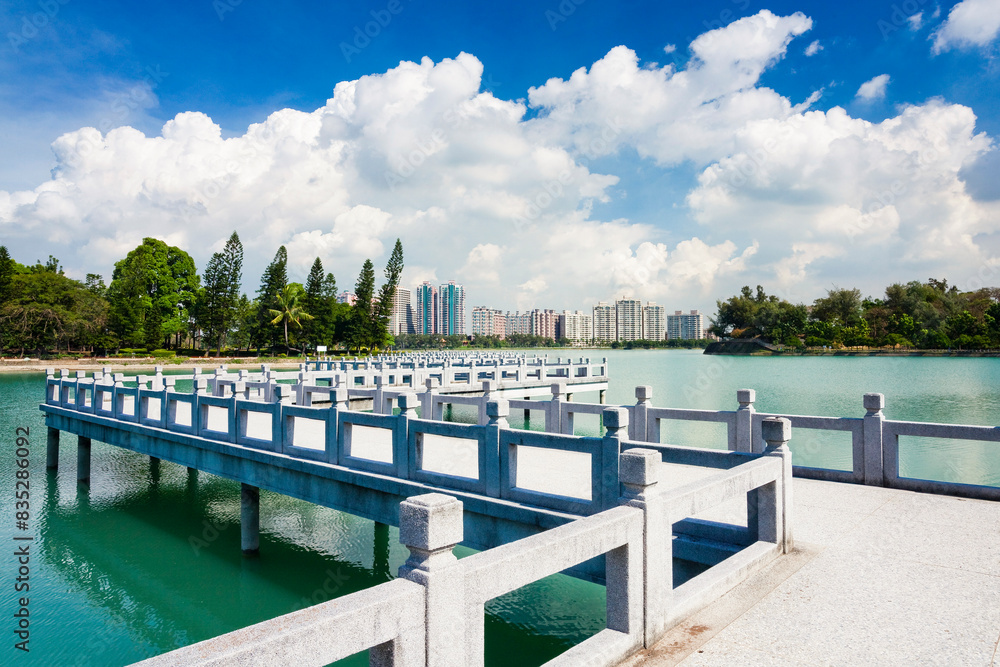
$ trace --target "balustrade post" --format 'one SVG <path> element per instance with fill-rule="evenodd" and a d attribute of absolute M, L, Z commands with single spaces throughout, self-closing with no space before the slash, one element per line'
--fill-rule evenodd
<path fill-rule="evenodd" d="M 566 384 L 561 382 L 551 384 L 552 397 L 546 406 L 545 415 L 545 431 L 548 433 L 563 433 L 562 422 L 562 405 L 566 391 Z"/>
<path fill-rule="evenodd" d="M 398 422 L 393 441 L 393 457 L 397 476 L 403 479 L 409 479 L 409 420 L 418 418 L 415 409 L 418 403 L 417 395 L 408 391 L 399 395 L 398 402 L 400 413 L 397 418 Z"/>
<path fill-rule="evenodd" d="M 500 458 L 500 430 L 509 428 L 508 416 L 510 412 L 509 403 L 507 399 L 495 399 L 487 402 L 486 408 L 488 417 L 485 459 L 485 464 L 483 473 L 486 485 L 486 492 L 489 497 L 499 498 L 501 485 Z"/>
<path fill-rule="evenodd" d="M 618 503 L 620 486 L 619 481 L 619 461 L 621 450 L 621 442 L 626 434 L 629 421 L 628 410 L 624 408 L 613 407 L 605 409 L 602 413 L 602 423 L 607 430 L 603 438 L 602 451 L 602 497 L 600 505 L 602 510 L 613 507 Z"/>
<path fill-rule="evenodd" d="M 666 631 L 667 616 L 672 605 L 673 590 L 672 561 L 672 529 L 664 497 L 657 485 L 662 475 L 662 458 L 660 453 L 652 449 L 634 448 L 621 453 L 619 479 L 624 487 L 620 504 L 643 510 L 644 537 L 643 550 L 643 604 L 644 646 L 649 649 Z M 610 608 L 608 614 L 609 622 L 612 617 Z"/>
<path fill-rule="evenodd" d="M 427 636 L 426 647 L 426 667 L 463 667 L 468 664 L 479 664 L 482 660 L 483 650 L 482 623 L 470 623 L 470 641 L 466 637 L 466 610 L 464 571 L 452 551 L 463 539 L 463 505 L 456 498 L 442 494 L 432 493 L 412 497 L 402 502 L 399 511 L 400 541 L 410 552 L 410 556 L 399 571 L 399 577 L 423 585 L 426 594 L 425 619 Z M 480 620 L 484 612 L 480 609 Z"/>
<path fill-rule="evenodd" d="M 633 409 L 633 419 L 629 426 L 629 438 L 634 441 L 641 441 L 648 442 L 652 441 L 648 432 L 648 410 L 650 406 L 650 400 L 652 396 L 652 387 L 647 385 L 635 387 L 635 395 L 637 402 Z"/>
<path fill-rule="evenodd" d="M 489 380 L 482 380 L 482 386 L 483 394 L 480 398 L 479 403 L 477 407 L 478 411 L 477 422 L 480 425 L 484 425 L 488 423 L 489 419 L 487 409 L 487 403 L 491 400 L 492 382 Z"/>
<path fill-rule="evenodd" d="M 735 417 L 735 451 L 749 453 L 753 451 L 753 437 L 752 432 L 753 416 L 755 412 L 754 404 L 755 400 L 755 389 L 740 389 L 736 391 L 739 404 Z"/>
<path fill-rule="evenodd" d="M 758 490 L 758 539 L 777 543 L 782 546 L 783 553 L 791 552 L 793 544 L 791 520 L 792 506 L 792 454 L 788 446 L 791 435 L 791 422 L 788 418 L 769 417 L 762 420 L 762 438 L 766 444 L 764 456 L 780 458 L 782 467 L 782 471 L 780 484 L 771 483 Z"/>
<path fill-rule="evenodd" d="M 863 421 L 864 447 L 864 481 L 866 485 L 883 486 L 885 477 L 883 451 L 883 427 L 884 417 L 882 410 L 885 405 L 884 395 L 880 393 L 868 393 L 863 396 L 863 404 L 866 411 Z"/>

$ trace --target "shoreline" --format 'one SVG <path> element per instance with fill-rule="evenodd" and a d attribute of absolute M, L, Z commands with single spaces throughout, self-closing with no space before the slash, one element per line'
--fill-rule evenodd
<path fill-rule="evenodd" d="M 78 359 L 72 360 L 0 359 L 0 373 L 24 373 L 37 372 L 44 373 L 47 368 L 64 369 L 71 371 L 93 371 L 108 367 L 114 372 L 151 370 L 159 365 L 165 369 L 188 370 L 196 368 L 214 369 L 224 364 L 228 368 L 259 368 L 262 363 L 266 363 L 276 370 L 280 369 L 297 368 L 301 362 L 293 360 L 274 362 L 249 361 L 245 358 L 213 358 L 201 360 L 189 359 L 181 363 L 145 358 L 134 358 L 130 359 Z"/>

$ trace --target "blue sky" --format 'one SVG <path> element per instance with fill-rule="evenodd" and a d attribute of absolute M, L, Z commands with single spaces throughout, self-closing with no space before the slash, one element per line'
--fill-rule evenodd
<path fill-rule="evenodd" d="M 793 300 L 810 302 L 836 284 L 876 293 L 888 282 L 943 276 L 966 287 L 1000 283 L 995 139 L 1000 132 L 997 47 L 1000 0 L 819 3 L 724 1 L 698 3 L 585 1 L 454 3 L 401 0 L 365 3 L 266 3 L 255 0 L 123 3 L 72 0 L 12 1 L 0 8 L 0 237 L 21 262 L 56 254 L 77 277 L 91 271 L 109 276 L 114 261 L 149 234 L 187 248 L 201 267 L 235 228 L 248 246 L 244 283 L 251 292 L 278 244 L 288 245 L 297 276 L 319 255 L 344 287 L 352 284 L 365 256 L 382 263 L 397 235 L 405 241 L 408 282 L 456 279 L 467 283 L 471 302 L 502 308 L 580 308 L 625 295 L 705 311 L 743 284 L 760 284 Z"/>

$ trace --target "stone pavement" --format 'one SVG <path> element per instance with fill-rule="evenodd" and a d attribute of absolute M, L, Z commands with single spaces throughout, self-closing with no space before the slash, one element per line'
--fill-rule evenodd
<path fill-rule="evenodd" d="M 864 486 L 797 479 L 793 483 L 796 550 L 671 631 L 653 648 L 623 663 L 623 667 L 701 666 L 842 665 L 911 665 L 1000 666 L 1000 503 L 964 499 Z"/>

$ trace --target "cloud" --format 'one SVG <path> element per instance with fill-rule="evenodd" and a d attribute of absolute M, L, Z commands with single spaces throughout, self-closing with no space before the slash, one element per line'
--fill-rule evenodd
<path fill-rule="evenodd" d="M 946 20 L 933 34 L 932 53 L 937 54 L 955 48 L 960 49 L 986 45 L 992 42 L 1000 31 L 1000 4 L 995 0 L 964 0 L 952 8 Z"/>
<path fill-rule="evenodd" d="M 885 97 L 886 91 L 890 78 L 889 74 L 881 74 L 862 84 L 859 88 L 856 94 L 856 98 L 865 101 L 871 101 L 881 99 Z"/>
<path fill-rule="evenodd" d="M 288 246 L 291 279 L 302 280 L 317 255 L 348 289 L 367 256 L 379 266 L 398 236 L 406 251 L 403 286 L 454 279 L 467 283 L 470 302 L 498 308 L 582 308 L 627 293 L 676 308 L 705 307 L 744 284 L 772 284 L 809 302 L 828 285 L 936 275 L 960 275 L 971 263 L 993 261 L 983 239 L 997 236 L 998 203 L 972 198 L 961 175 L 982 167 L 993 142 L 977 130 L 973 110 L 939 100 L 905 107 L 879 124 L 853 117 L 841 108 L 811 111 L 822 90 L 797 103 L 760 83 L 763 74 L 782 60 L 793 39 L 809 30 L 813 22 L 801 13 L 783 17 L 764 11 L 695 38 L 684 69 L 643 65 L 633 51 L 620 45 L 589 66 L 529 90 L 526 101 L 501 99 L 482 89 L 483 64 L 470 53 L 439 61 L 404 62 L 385 72 L 337 83 L 331 99 L 315 110 L 282 109 L 234 136 L 201 112 L 180 113 L 154 133 L 123 127 L 103 132 L 87 126 L 64 134 L 52 144 L 57 165 L 51 178 L 31 189 L 0 193 L 0 239 L 18 259 L 53 253 L 76 275 L 104 273 L 146 236 L 160 237 L 189 250 L 201 268 L 235 228 L 245 243 L 244 286 L 251 293 L 279 244 Z M 628 217 L 607 219 L 626 210 L 618 175 L 638 172 L 690 185 L 683 199 Z M 887 74 L 868 84 L 885 89 Z"/>
<path fill-rule="evenodd" d="M 918 31 L 922 27 L 923 23 L 923 12 L 918 12 L 912 15 L 907 18 L 911 31 Z"/>
<path fill-rule="evenodd" d="M 539 117 L 530 122 L 538 135 L 553 138 L 562 145 L 571 147 L 577 155 L 590 158 L 616 153 L 621 147 L 630 147 L 664 167 L 690 160 L 702 165 L 732 152 L 732 135 L 751 118 L 787 117 L 793 113 L 792 103 L 772 90 L 756 86 L 763 72 L 785 55 L 790 40 L 812 28 L 812 20 L 800 13 L 781 18 L 766 10 L 698 36 L 689 47 L 693 57 L 684 70 L 676 71 L 672 65 L 650 69 L 641 67 L 634 51 L 623 46 L 616 47 L 589 68 L 577 69 L 568 80 L 553 78 L 540 87 L 529 89 L 529 106 L 538 109 Z"/>
<path fill-rule="evenodd" d="M 816 54 L 824 48 L 820 43 L 819 40 L 815 40 L 809 44 L 805 50 L 804 53 L 808 58 Z"/>

